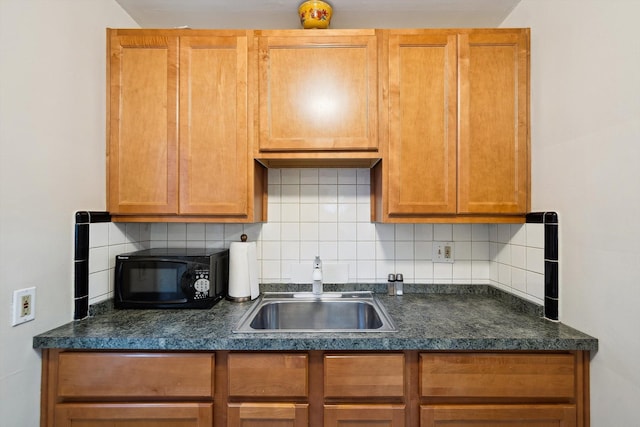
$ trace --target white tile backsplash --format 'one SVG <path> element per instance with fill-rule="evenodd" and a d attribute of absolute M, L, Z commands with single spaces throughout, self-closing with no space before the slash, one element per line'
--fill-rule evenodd
<path fill-rule="evenodd" d="M 106 223 L 90 224 L 90 304 L 113 297 L 113 272 L 115 254 L 150 247 L 180 247 L 229 248 L 230 242 L 240 240 L 240 234 L 247 233 L 249 240 L 258 242 L 259 271 L 263 284 L 292 281 L 292 266 L 311 264 L 315 255 L 321 255 L 324 263 L 345 266 L 347 272 L 342 277 L 351 282 L 385 282 L 389 273 L 403 273 L 406 282 L 425 283 L 490 284 L 540 304 L 544 302 L 544 224 L 376 224 L 370 222 L 370 171 L 366 169 L 269 169 L 268 223 L 259 224 L 229 224 L 165 223 L 142 224 Z M 432 263 L 432 241 L 449 241 L 455 244 L 455 263 Z"/>
<path fill-rule="evenodd" d="M 113 298 L 113 281 L 116 255 L 123 253 L 144 249 L 149 247 L 152 238 L 158 239 L 159 245 L 162 242 L 167 243 L 167 224 L 154 224 L 154 227 L 145 223 L 91 223 L 89 227 L 89 303 L 94 304 L 108 299 Z M 152 236 L 152 229 L 156 234 Z"/>

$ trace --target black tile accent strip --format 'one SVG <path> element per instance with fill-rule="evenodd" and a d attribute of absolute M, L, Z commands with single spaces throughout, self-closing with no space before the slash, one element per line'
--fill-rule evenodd
<path fill-rule="evenodd" d="M 74 320 L 80 320 L 85 318 L 88 316 L 89 300 L 88 294 L 87 296 L 79 298 L 74 299 Z"/>
<path fill-rule="evenodd" d="M 558 261 L 550 261 L 546 260 L 545 263 L 545 271 L 544 275 L 545 287 L 545 297 L 559 299 L 558 273 Z"/>
<path fill-rule="evenodd" d="M 549 224 L 545 223 L 544 228 L 544 254 L 545 260 L 549 260 L 558 261 L 558 224 Z"/>
<path fill-rule="evenodd" d="M 85 297 L 89 295 L 89 288 L 88 284 L 89 280 L 89 271 L 88 260 L 74 261 L 74 298 L 80 298 Z"/>
<path fill-rule="evenodd" d="M 74 275 L 74 320 L 82 319 L 88 316 L 89 300 L 89 243 L 90 231 L 89 224 L 96 223 L 111 222 L 111 215 L 105 211 L 76 211 L 75 216 Z"/>
<path fill-rule="evenodd" d="M 89 250 L 89 223 L 84 223 L 80 224 L 75 224 L 75 240 L 74 257 L 74 261 L 88 260 Z"/>
<path fill-rule="evenodd" d="M 545 297 L 545 301 L 544 310 L 545 316 L 547 319 L 557 321 L 558 319 L 558 299 L 551 298 Z"/>
<path fill-rule="evenodd" d="M 526 214 L 526 223 L 543 223 L 544 221 L 544 212 L 532 212 Z"/>
<path fill-rule="evenodd" d="M 545 216 L 544 220 L 545 224 L 558 224 L 558 216 L 556 212 L 545 212 Z"/>
<path fill-rule="evenodd" d="M 545 265 L 544 272 L 545 294 L 544 314 L 547 319 L 554 320 L 558 320 L 559 294 L 559 262 L 558 213 L 552 212 L 531 212 L 526 215 L 526 223 L 540 223 L 544 224 L 544 253 Z"/>

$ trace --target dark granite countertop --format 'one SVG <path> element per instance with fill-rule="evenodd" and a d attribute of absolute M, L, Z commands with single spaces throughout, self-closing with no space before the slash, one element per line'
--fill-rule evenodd
<path fill-rule="evenodd" d="M 595 352 L 598 346 L 597 339 L 561 323 L 549 321 L 541 317 L 541 307 L 524 301 L 489 286 L 471 286 L 405 285 L 405 295 L 400 297 L 376 294 L 396 324 L 397 332 L 323 333 L 233 333 L 232 330 L 253 302 L 237 303 L 222 301 L 209 310 L 114 310 L 109 302 L 103 303 L 96 313 L 84 320 L 74 321 L 34 337 L 33 348 L 160 350 L 531 350 L 587 350 Z M 382 291 L 386 285 L 373 285 L 374 291 Z"/>

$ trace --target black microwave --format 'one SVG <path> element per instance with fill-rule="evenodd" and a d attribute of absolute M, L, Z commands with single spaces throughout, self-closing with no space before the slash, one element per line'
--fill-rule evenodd
<path fill-rule="evenodd" d="M 155 248 L 117 255 L 115 261 L 114 284 L 114 308 L 210 308 L 227 294 L 229 279 L 229 249 L 195 249 Z"/>

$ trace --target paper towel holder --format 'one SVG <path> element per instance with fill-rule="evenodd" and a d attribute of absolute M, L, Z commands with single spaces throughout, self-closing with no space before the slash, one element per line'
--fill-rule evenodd
<path fill-rule="evenodd" d="M 247 243 L 247 235 L 243 233 L 240 237 L 240 242 L 232 242 L 230 246 L 229 288 L 226 299 L 233 302 L 245 302 L 259 297 L 259 289 L 256 259 L 255 242 Z M 247 249 L 241 249 L 248 243 Z"/>

